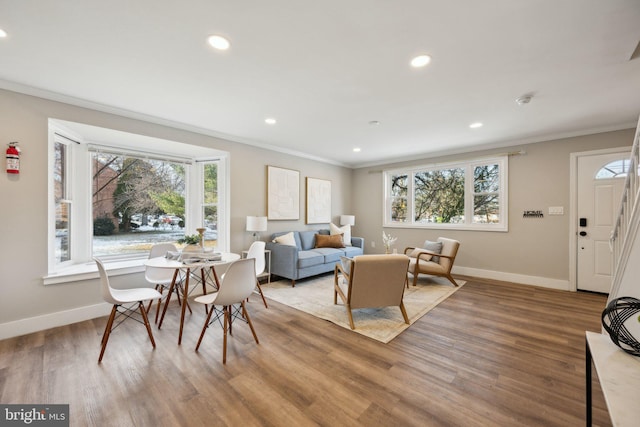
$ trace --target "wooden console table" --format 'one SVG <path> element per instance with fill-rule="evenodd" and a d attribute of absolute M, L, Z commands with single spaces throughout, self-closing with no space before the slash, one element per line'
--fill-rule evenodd
<path fill-rule="evenodd" d="M 592 362 L 599 380 L 613 426 L 622 427 L 638 426 L 640 421 L 640 406 L 638 402 L 640 390 L 640 358 L 629 354 L 625 352 L 614 344 L 608 335 L 595 332 L 586 332 L 586 426 L 592 426 Z"/>

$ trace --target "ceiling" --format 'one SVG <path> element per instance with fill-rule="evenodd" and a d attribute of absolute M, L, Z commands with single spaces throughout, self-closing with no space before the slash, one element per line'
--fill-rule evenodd
<path fill-rule="evenodd" d="M 294 0 L 180 0 L 111 0 L 0 0 L 0 26 L 8 35 L 0 40 L 0 87 L 165 124 L 351 167 L 358 167 L 429 156 L 521 144 L 597 132 L 635 127 L 640 113 L 640 57 L 636 58 L 640 34 L 640 0 L 467 0 L 447 1 L 419 0 L 326 0 L 313 2 Z M 232 45 L 227 51 L 217 51 L 206 43 L 211 34 L 225 35 Z M 432 62 L 424 68 L 412 68 L 408 62 L 418 54 L 430 54 Z M 534 95 L 530 103 L 519 106 L 514 100 L 525 94 Z M 278 120 L 274 126 L 264 123 L 269 116 Z M 472 129 L 468 125 L 482 121 L 483 127 Z"/>

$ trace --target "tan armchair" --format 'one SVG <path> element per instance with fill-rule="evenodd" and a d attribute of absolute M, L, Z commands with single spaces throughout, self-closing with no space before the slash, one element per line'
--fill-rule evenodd
<path fill-rule="evenodd" d="M 409 258 L 404 255 L 362 255 L 351 258 L 341 257 L 342 262 L 336 265 L 334 271 L 334 304 L 337 304 L 337 296 L 339 295 L 346 307 L 351 329 L 355 329 L 352 313 L 352 309 L 394 306 L 399 306 L 406 324 L 410 324 L 403 302 L 404 286 L 407 281 L 407 269 L 409 265 Z M 344 281 L 340 280 L 339 273 L 343 274 Z"/>
<path fill-rule="evenodd" d="M 441 237 L 436 240 L 442 243 L 442 250 L 440 254 L 433 253 L 421 248 L 407 247 L 404 252 L 410 258 L 409 273 L 413 273 L 413 285 L 416 286 L 419 274 L 426 274 L 436 276 L 445 277 L 456 286 L 458 285 L 450 274 L 461 242 L 451 239 Z M 436 263 L 431 259 L 435 257 L 439 257 Z"/>

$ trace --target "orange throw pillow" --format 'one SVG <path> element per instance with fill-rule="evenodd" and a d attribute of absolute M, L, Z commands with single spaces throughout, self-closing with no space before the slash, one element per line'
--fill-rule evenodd
<path fill-rule="evenodd" d="M 315 234 L 316 242 L 316 248 L 344 248 L 345 246 L 343 240 L 342 234 L 327 235 Z"/>

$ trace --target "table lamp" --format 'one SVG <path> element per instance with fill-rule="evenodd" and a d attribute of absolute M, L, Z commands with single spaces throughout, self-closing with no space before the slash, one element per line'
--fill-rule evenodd
<path fill-rule="evenodd" d="M 260 236 L 259 232 L 267 230 L 267 217 L 263 216 L 246 216 L 246 231 L 249 231 L 253 232 L 254 241 L 259 240 Z"/>
<path fill-rule="evenodd" d="M 354 226 L 355 224 L 355 216 L 353 215 L 341 215 L 340 218 L 340 224 L 341 226 L 348 225 Z"/>

